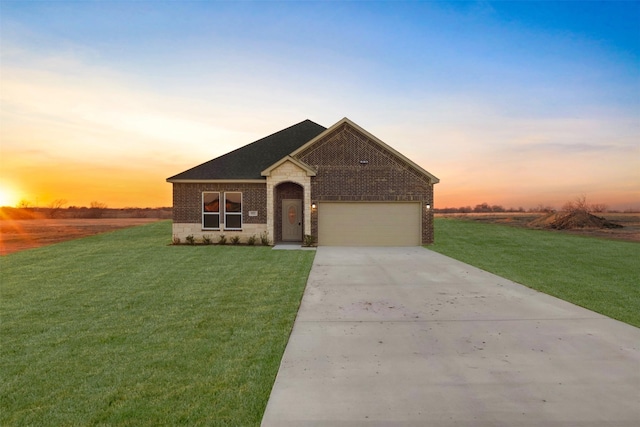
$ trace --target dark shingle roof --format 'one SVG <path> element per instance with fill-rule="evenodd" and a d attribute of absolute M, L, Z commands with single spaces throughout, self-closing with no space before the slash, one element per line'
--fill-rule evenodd
<path fill-rule="evenodd" d="M 309 120 L 306 120 L 268 136 L 214 159 L 168 178 L 167 181 L 180 180 L 242 179 L 260 179 L 262 171 L 297 149 L 318 135 L 326 130 L 326 128 Z"/>

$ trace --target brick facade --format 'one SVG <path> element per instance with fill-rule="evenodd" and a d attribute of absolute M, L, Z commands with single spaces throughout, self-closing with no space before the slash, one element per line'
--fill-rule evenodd
<path fill-rule="evenodd" d="M 241 192 L 242 196 L 243 224 L 251 224 L 266 223 L 266 184 L 250 183 L 173 183 L 173 223 L 200 223 L 202 219 L 202 192 L 209 191 L 214 191 L 222 193 L 227 192 Z M 257 211 L 259 216 L 253 217 L 249 217 L 249 211 Z M 221 214 L 221 223 L 224 221 Z M 221 193 L 221 200 L 223 196 Z"/>
<path fill-rule="evenodd" d="M 191 234 L 198 238 L 202 235 L 211 235 L 215 242 L 220 234 L 225 234 L 228 238 L 239 234 L 243 239 L 252 235 L 258 235 L 266 230 L 267 214 L 266 180 L 265 184 L 253 183 L 173 183 L 173 235 L 183 241 L 187 235 Z M 202 230 L 202 193 L 206 191 L 213 191 L 220 192 L 222 201 L 224 192 L 242 192 L 242 211 L 243 231 L 224 230 L 218 231 Z M 254 217 L 249 216 L 249 211 L 257 211 L 258 215 Z M 224 215 L 221 211 L 220 220 L 223 229 Z"/>
<path fill-rule="evenodd" d="M 303 199 L 303 233 L 318 236 L 318 211 L 311 208 L 312 203 L 327 201 L 341 201 L 420 202 L 422 218 L 422 244 L 433 243 L 433 186 L 438 180 L 363 131 L 343 121 L 311 145 L 295 153 L 294 158 L 288 157 L 268 168 L 264 183 L 246 183 L 230 181 L 226 183 L 195 183 L 173 182 L 173 235 L 183 239 L 191 233 L 197 238 L 204 234 L 211 235 L 215 240 L 219 234 L 240 235 L 243 239 L 249 236 L 267 232 L 272 241 L 280 241 L 282 233 L 282 216 L 281 207 L 283 199 Z M 202 229 L 202 195 L 203 191 L 232 192 L 241 192 L 243 196 L 243 230 L 214 232 Z M 249 211 L 257 211 L 257 216 L 249 216 Z M 221 212 L 221 224 L 225 220 Z"/>
<path fill-rule="evenodd" d="M 433 243 L 433 209 L 427 209 L 427 205 L 433 208 L 433 185 L 428 178 L 410 164 L 346 124 L 344 124 L 294 157 L 317 170 L 316 176 L 311 179 L 312 202 L 329 201 L 422 201 L 422 244 Z M 317 211 L 312 211 L 311 216 L 311 234 L 318 236 L 318 224 Z"/>

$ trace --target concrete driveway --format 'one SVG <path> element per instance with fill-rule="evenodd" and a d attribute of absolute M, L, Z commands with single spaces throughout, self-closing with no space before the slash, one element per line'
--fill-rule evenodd
<path fill-rule="evenodd" d="M 262 427 L 314 426 L 640 426 L 640 330 L 422 248 L 353 248 L 319 247 L 303 299 L 262 423 Z"/>

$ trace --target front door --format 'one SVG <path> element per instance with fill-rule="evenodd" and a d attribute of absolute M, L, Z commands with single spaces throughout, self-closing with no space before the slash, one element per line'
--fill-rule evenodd
<path fill-rule="evenodd" d="M 296 199 L 284 199 L 282 202 L 282 241 L 302 241 L 302 200 Z"/>

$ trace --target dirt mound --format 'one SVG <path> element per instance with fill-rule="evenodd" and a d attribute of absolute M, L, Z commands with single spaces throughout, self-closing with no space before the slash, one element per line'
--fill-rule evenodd
<path fill-rule="evenodd" d="M 604 218 L 591 214 L 583 210 L 577 210 L 569 212 L 553 212 L 536 219 L 529 223 L 530 226 L 556 229 L 560 230 L 581 229 L 587 228 L 600 229 L 622 228 L 622 225 L 609 221 Z"/>
<path fill-rule="evenodd" d="M 527 224 L 529 227 L 540 228 L 550 228 L 550 224 L 554 222 L 558 217 L 561 213 L 554 212 L 550 212 L 543 215 L 531 221 Z"/>

